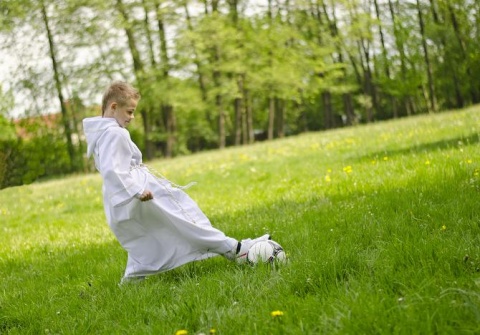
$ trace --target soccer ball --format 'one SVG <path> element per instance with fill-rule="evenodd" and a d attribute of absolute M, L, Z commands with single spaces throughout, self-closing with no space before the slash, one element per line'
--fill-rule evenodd
<path fill-rule="evenodd" d="M 287 262 L 287 258 L 284 250 L 281 245 L 271 239 L 266 241 L 261 241 L 254 244 L 248 251 L 246 258 L 247 263 L 251 264 L 266 263 L 274 264 L 275 263 L 279 263 L 283 264 Z"/>

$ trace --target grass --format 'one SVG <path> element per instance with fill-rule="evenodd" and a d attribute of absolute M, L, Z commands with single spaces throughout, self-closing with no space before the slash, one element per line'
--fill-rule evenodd
<path fill-rule="evenodd" d="M 118 286 L 126 260 L 126 254 L 117 243 L 105 222 L 101 198 L 101 181 L 98 174 L 74 176 L 0 191 L 0 334 L 174 334 L 181 329 L 193 334 L 208 334 L 212 328 L 219 334 L 470 334 L 480 333 L 480 213 L 479 209 L 480 171 L 479 151 L 480 105 L 469 109 L 298 136 L 266 143 L 153 162 L 149 164 L 180 185 L 196 180 L 199 184 L 188 191 L 216 226 L 237 239 L 271 232 L 287 251 L 291 263 L 281 268 L 238 266 L 220 257 L 193 263 L 150 278 L 140 285 Z"/>

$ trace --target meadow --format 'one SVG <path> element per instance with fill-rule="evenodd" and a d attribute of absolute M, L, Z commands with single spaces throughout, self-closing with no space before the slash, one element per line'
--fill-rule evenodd
<path fill-rule="evenodd" d="M 127 256 L 106 225 L 101 196 L 101 180 L 98 174 L 71 176 L 0 191 L 0 334 L 357 334 L 472 334 L 480 332 L 480 162 L 479 157 L 480 105 L 467 109 L 302 135 L 248 146 L 208 152 L 167 160 L 159 160 L 147 163 L 177 184 L 199 183 L 187 191 L 210 218 L 214 226 L 239 239 L 269 233 L 288 251 L 289 263 L 280 267 L 238 265 L 219 257 L 189 264 L 171 271 L 150 277 L 140 284 L 119 286 Z"/>

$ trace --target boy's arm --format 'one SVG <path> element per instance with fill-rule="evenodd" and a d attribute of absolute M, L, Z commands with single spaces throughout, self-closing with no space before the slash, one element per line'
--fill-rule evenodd
<path fill-rule="evenodd" d="M 112 205 L 117 206 L 127 203 L 140 193 L 140 201 L 145 191 L 142 185 L 133 178 L 130 168 L 130 163 L 133 155 L 130 144 L 130 138 L 127 130 L 120 128 L 110 128 L 102 139 L 99 145 L 99 170 L 104 180 L 105 188 Z"/>

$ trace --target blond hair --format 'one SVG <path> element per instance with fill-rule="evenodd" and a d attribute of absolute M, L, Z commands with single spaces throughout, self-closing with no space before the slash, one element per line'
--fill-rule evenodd
<path fill-rule="evenodd" d="M 129 101 L 129 100 L 133 99 L 138 101 L 141 96 L 137 89 L 125 82 L 121 81 L 115 81 L 108 86 L 103 95 L 102 102 L 102 117 L 106 110 L 108 105 L 112 102 L 116 102 L 119 106 L 125 106 Z"/>

